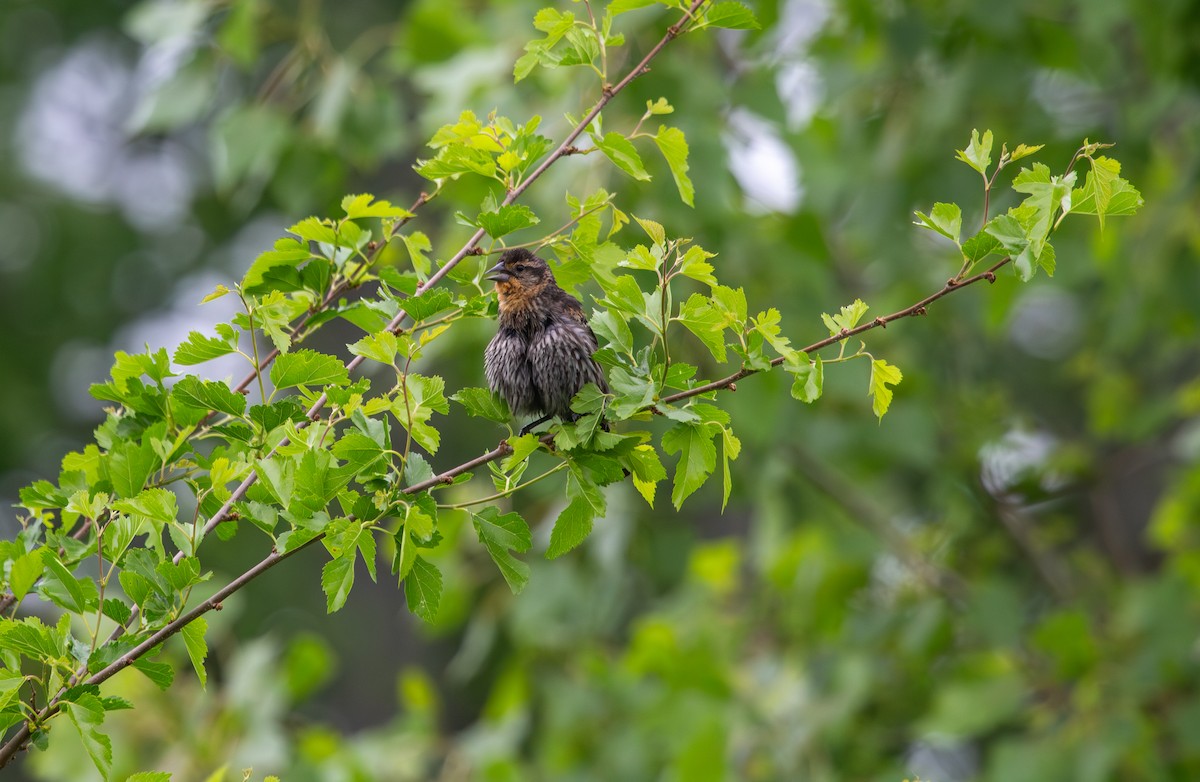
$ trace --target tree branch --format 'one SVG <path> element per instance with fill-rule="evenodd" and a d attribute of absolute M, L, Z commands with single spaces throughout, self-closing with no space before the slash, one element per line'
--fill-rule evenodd
<path fill-rule="evenodd" d="M 885 327 L 889 322 L 916 315 L 925 315 L 927 306 L 931 303 L 960 289 L 983 280 L 995 282 L 995 272 L 1010 262 L 1012 258 L 1006 257 L 992 266 L 988 270 L 959 281 L 950 279 L 943 288 L 908 307 L 885 316 L 878 317 L 860 325 L 853 329 L 845 330 L 799 349 L 805 353 L 811 353 L 833 344 L 839 343 L 851 337 L 879 327 Z M 659 402 L 670 404 L 677 401 L 713 391 L 728 388 L 740 379 L 761 371 L 748 368 L 744 368 L 726 377 L 664 397 Z M 770 362 L 772 367 L 778 366 L 785 362 L 783 357 L 777 357 Z"/>

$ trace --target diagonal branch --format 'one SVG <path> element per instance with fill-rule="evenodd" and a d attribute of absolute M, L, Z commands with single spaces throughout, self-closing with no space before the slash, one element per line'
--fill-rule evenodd
<path fill-rule="evenodd" d="M 996 279 L 995 272 L 1010 262 L 1011 258 L 1006 257 L 985 271 L 962 280 L 952 279 L 941 289 L 910 306 L 885 316 L 878 317 L 849 330 L 845 329 L 835 334 L 799 349 L 805 353 L 811 353 L 833 344 L 839 343 L 851 337 L 879 327 L 885 327 L 888 323 L 907 317 L 926 314 L 927 305 L 964 287 L 985 280 L 992 283 Z M 755 369 L 744 368 L 726 377 L 664 397 L 659 401 L 667 404 L 713 391 L 730 388 L 736 381 L 760 371 Z M 777 357 L 770 362 L 772 367 L 781 365 L 786 360 L 782 357 Z"/>

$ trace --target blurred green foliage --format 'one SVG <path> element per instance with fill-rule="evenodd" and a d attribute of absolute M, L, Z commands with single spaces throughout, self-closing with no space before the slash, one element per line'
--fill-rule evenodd
<path fill-rule="evenodd" d="M 327 618 L 314 556 L 281 565 L 211 621 L 208 693 L 183 676 L 166 696 L 131 674 L 113 679 L 140 703 L 105 723 L 117 734 L 114 775 L 155 768 L 197 780 L 224 766 L 294 779 L 837 780 L 1191 779 L 1200 775 L 1200 672 L 1195 655 L 1200 583 L 1199 223 L 1200 11 L 1192 2 L 755 3 L 762 30 L 689 37 L 670 50 L 605 113 L 635 124 L 647 102 L 666 95 L 688 140 L 695 207 L 684 206 L 665 162 L 645 155 L 649 184 L 588 160 L 565 160 L 527 195 L 537 214 L 566 214 L 562 198 L 608 184 L 625 211 L 654 219 L 716 253 L 717 273 L 758 308 L 777 307 L 794 345 L 825 334 L 818 316 L 860 296 L 881 314 L 914 303 L 958 271 L 957 251 L 910 223 L 936 201 L 958 202 L 972 233 L 982 216 L 978 178 L 951 155 L 976 126 L 1066 160 L 1083 136 L 1109 141 L 1148 203 L 1137 218 L 1059 232 L 1056 276 L 1022 286 L 1011 276 L 932 304 L 928 316 L 873 333 L 872 344 L 906 373 L 882 425 L 869 412 L 865 365 L 828 376 L 822 401 L 797 405 L 782 373 L 746 378 L 724 402 L 743 445 L 727 509 L 711 484 L 677 514 L 662 495 L 649 512 L 627 484 L 610 491 L 607 515 L 581 550 L 548 563 L 528 554 L 531 586 L 515 599 L 462 518 L 443 525 L 447 593 L 432 628 L 411 620 L 392 586 L 361 583 L 342 613 Z M 105 375 L 112 351 L 174 345 L 212 314 L 192 307 L 217 282 L 238 279 L 256 256 L 302 215 L 333 213 L 345 192 L 369 191 L 407 205 L 424 185 L 409 167 L 432 132 L 464 111 L 545 118 L 539 132 L 556 139 L 590 102 L 571 71 L 535 71 L 517 87 L 511 77 L 539 4 L 421 1 L 406 4 L 169 0 L 136 4 L 14 0 L 0 16 L 0 209 L 0 305 L 5 404 L 0 405 L 0 496 L 14 500 L 18 485 L 57 473 L 60 455 L 85 443 L 101 412 L 82 392 Z M 480 385 L 488 323 L 455 329 L 431 360 L 451 388 Z M 453 217 L 480 204 L 482 189 L 451 188 L 421 215 L 433 258 L 444 258 L 471 233 Z M 21 771 L 43 779 L 87 779 L 96 772 L 68 729 Z M 440 458 L 453 465 L 495 444 L 494 430 L 457 416 L 446 425 Z M 546 480 L 515 501 L 525 519 L 552 521 L 563 505 L 562 486 Z M 658 39 L 664 17 L 645 14 L 624 47 L 635 57 Z M 224 565 L 235 574 L 262 555 L 249 542 Z M 549 527 L 535 523 L 534 552 L 546 549 Z M 999 193 L 992 214 L 1017 202 Z"/>

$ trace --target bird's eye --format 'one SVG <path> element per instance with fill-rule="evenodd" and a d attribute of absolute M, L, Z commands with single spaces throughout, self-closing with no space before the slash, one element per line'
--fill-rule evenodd
<path fill-rule="evenodd" d="M 518 264 L 513 267 L 514 271 L 519 273 L 525 271 L 528 267 L 524 264 Z"/>

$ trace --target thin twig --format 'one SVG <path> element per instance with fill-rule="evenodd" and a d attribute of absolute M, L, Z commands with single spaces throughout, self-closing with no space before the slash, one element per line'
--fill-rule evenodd
<path fill-rule="evenodd" d="M 815 351 L 878 327 L 885 327 L 888 323 L 907 317 L 926 314 L 926 309 L 929 304 L 955 291 L 983 280 L 994 282 L 996 271 L 1010 262 L 1011 258 L 1006 257 L 985 271 L 957 282 L 950 281 L 941 289 L 909 307 L 885 316 L 878 317 L 853 329 L 846 329 L 801 349 L 805 353 L 811 353 Z M 761 370 L 744 368 L 726 377 L 661 398 L 660 402 L 668 404 L 705 393 L 728 388 L 737 381 Z M 772 367 L 779 366 L 786 360 L 782 357 L 778 357 L 769 362 Z"/>

